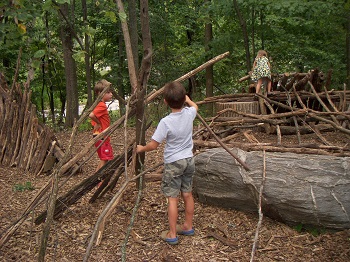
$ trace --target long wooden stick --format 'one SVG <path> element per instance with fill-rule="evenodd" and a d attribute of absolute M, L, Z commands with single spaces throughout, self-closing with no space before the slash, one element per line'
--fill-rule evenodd
<path fill-rule="evenodd" d="M 203 124 L 207 129 L 213 136 L 216 141 L 232 156 L 243 166 L 246 171 L 250 171 L 249 167 L 236 155 L 228 148 L 212 130 L 202 117 L 197 113 L 197 117 Z"/>
<path fill-rule="evenodd" d="M 228 52 L 226 52 L 213 58 L 195 69 L 182 76 L 175 80 L 176 81 L 181 82 L 187 79 L 203 70 L 209 66 L 225 58 L 231 53 Z M 157 97 L 162 94 L 164 90 L 164 86 L 158 90 L 147 97 L 146 102 L 149 103 L 155 99 Z"/>
<path fill-rule="evenodd" d="M 265 182 L 266 178 L 266 154 L 264 150 L 263 153 L 263 170 L 262 179 L 260 187 L 259 196 L 259 203 L 258 210 L 259 218 L 255 234 L 254 241 L 251 253 L 251 257 L 250 262 L 253 262 L 254 260 L 254 256 L 256 251 L 259 235 L 259 233 L 261 226 L 263 218 L 262 206 L 263 192 Z"/>
<path fill-rule="evenodd" d="M 279 146 L 282 142 L 281 132 L 280 125 L 278 124 L 276 124 L 276 129 L 277 139 L 277 143 Z M 265 100 L 264 102 L 267 107 L 268 107 L 272 114 L 275 114 L 275 111 L 271 105 Z"/>
<path fill-rule="evenodd" d="M 101 223 L 104 223 L 107 215 L 111 213 L 111 210 L 113 210 L 117 204 L 130 183 L 136 180 L 145 174 L 158 168 L 161 164 L 157 164 L 151 168 L 142 172 L 136 176 L 134 176 L 131 178 L 125 181 L 121 186 L 119 190 L 114 196 L 101 213 L 95 225 L 92 236 L 91 236 L 83 261 L 88 261 L 91 251 L 94 242 L 98 234 L 102 234 L 103 230 L 101 231 L 102 228 Z"/>
<path fill-rule="evenodd" d="M 331 112 L 327 106 L 322 100 L 317 93 L 314 87 L 310 81 L 308 81 L 308 83 L 310 86 L 316 98 L 323 107 L 327 112 Z M 339 121 L 332 115 L 331 116 L 332 120 L 338 125 L 340 125 Z M 328 100 L 329 96 L 329 94 L 327 97 Z"/>

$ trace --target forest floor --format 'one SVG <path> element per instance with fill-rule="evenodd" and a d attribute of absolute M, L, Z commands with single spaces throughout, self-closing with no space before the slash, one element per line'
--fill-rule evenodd
<path fill-rule="evenodd" d="M 126 261 L 250 261 L 255 234 L 259 218 L 257 214 L 241 212 L 202 204 L 195 199 L 194 236 L 179 236 L 179 245 L 171 246 L 159 239 L 160 233 L 168 228 L 166 200 L 160 192 L 160 181 L 147 181 L 133 226 L 133 234 L 126 243 L 125 237 L 138 193 L 135 183 L 131 185 L 123 196 L 121 202 L 106 222 L 102 240 L 99 246 L 94 246 L 88 261 L 121 261 L 124 255 Z M 254 254 L 254 261 L 318 261 L 350 261 L 350 230 L 333 232 L 325 230 L 294 228 L 264 217 L 260 228 L 257 248 Z M 52 225 L 47 247 L 45 261 L 82 261 L 96 222 L 101 212 L 118 190 L 121 182 L 116 188 L 90 205 L 89 200 L 95 189 L 88 193 L 66 211 Z M 15 168 L 0 167 L 0 234 L 19 217 L 27 205 L 50 177 L 43 174 L 38 175 L 26 173 Z M 37 208 L 0 249 L 0 261 L 37 261 L 42 229 L 42 225 L 35 225 L 33 221 L 44 207 Z M 81 172 L 68 180 L 60 189 L 60 195 L 94 173 L 98 158 L 94 157 L 84 164 Z M 79 152 L 91 138 L 91 132 L 80 132 L 77 137 L 77 141 L 73 146 L 73 154 Z M 117 153 L 121 152 L 124 141 L 124 129 L 119 129 L 112 136 L 113 147 Z M 146 168 L 162 161 L 162 148 L 146 154 Z M 336 145 L 344 145 L 348 141 L 342 134 L 336 132 L 323 134 L 328 140 Z M 56 136 L 66 149 L 70 136 L 70 132 L 59 132 Z M 261 142 L 274 142 L 277 138 L 261 133 L 254 133 L 255 137 Z M 286 143 L 297 143 L 295 135 L 281 138 Z M 303 135 L 304 142 L 312 142 L 318 139 L 313 135 Z M 180 201 L 179 221 L 183 220 L 184 210 L 182 202 Z M 134 129 L 129 129 L 127 133 L 130 137 L 134 137 Z M 221 237 L 212 237 L 212 230 Z M 60 181 L 65 181 L 64 176 Z M 29 190 L 31 185 L 34 190 Z"/>

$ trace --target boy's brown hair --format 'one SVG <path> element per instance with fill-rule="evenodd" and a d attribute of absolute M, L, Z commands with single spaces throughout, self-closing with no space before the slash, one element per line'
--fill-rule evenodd
<path fill-rule="evenodd" d="M 181 109 L 183 106 L 185 102 L 186 98 L 186 91 L 183 85 L 179 82 L 174 81 L 174 82 L 167 83 L 164 88 L 164 98 L 169 107 L 175 109 Z"/>
<path fill-rule="evenodd" d="M 104 79 L 99 80 L 96 84 L 95 83 L 94 90 L 95 94 L 97 95 L 103 91 L 105 87 L 110 87 L 111 85 L 111 83 Z"/>

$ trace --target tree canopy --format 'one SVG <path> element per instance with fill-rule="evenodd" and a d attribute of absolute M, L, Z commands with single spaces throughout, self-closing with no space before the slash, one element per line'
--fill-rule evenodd
<path fill-rule="evenodd" d="M 264 49 L 268 52 L 272 67 L 272 73 L 303 72 L 316 68 L 326 72 L 332 69 L 332 89 L 343 89 L 343 83 L 349 84 L 350 2 L 335 0 L 314 1 L 304 0 L 261 1 L 251 0 L 169 0 L 161 1 L 149 0 L 149 12 L 153 51 L 152 67 L 147 89 L 157 89 L 203 63 L 210 57 L 229 51 L 231 55 L 213 67 L 214 95 L 240 92 L 245 85 L 237 80 L 246 75 L 249 65 L 247 59 L 252 63 L 258 49 Z M 116 4 L 113 0 L 45 0 L 34 0 L 30 1 L 16 0 L 0 4 L 0 42 L 0 70 L 11 84 L 16 71 L 18 56 L 21 51 L 18 81 L 24 81 L 30 68 L 35 68 L 35 76 L 31 85 L 33 101 L 41 112 L 50 108 L 52 115 L 59 114 L 64 117 L 67 101 L 67 87 L 66 58 L 62 37 L 70 34 L 72 45 L 72 57 L 76 65 L 76 83 L 70 83 L 70 89 L 76 89 L 78 98 L 74 103 L 85 103 L 91 93 L 91 85 L 101 78 L 105 78 L 111 82 L 121 96 L 129 97 L 131 90 L 128 74 L 126 55 L 120 23 L 121 19 L 129 21 L 128 13 L 120 14 Z M 195 76 L 196 92 L 195 96 L 199 99 L 205 96 L 205 74 L 201 73 Z M 209 44 L 210 48 L 205 49 L 205 26 L 209 22 L 212 26 L 212 38 Z M 138 30 L 139 40 L 141 36 L 139 18 L 137 24 L 129 27 Z M 138 41 L 138 57 L 142 57 L 142 41 Z M 61 13 L 63 5 L 68 9 L 66 14 Z M 242 19 L 246 26 L 245 33 L 242 29 Z M 245 43 L 244 32 L 248 37 Z M 136 3 L 132 8 L 139 8 Z"/>

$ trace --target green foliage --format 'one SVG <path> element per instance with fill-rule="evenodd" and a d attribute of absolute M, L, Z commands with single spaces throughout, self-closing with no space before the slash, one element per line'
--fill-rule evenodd
<path fill-rule="evenodd" d="M 320 227 L 313 226 L 301 224 L 298 224 L 292 228 L 295 228 L 293 229 L 300 233 L 302 232 L 306 232 L 313 235 L 314 236 L 318 236 L 327 232 L 326 231 L 324 228 Z"/>
<path fill-rule="evenodd" d="M 49 0 L 45 1 L 34 0 L 32 1 L 16 1 L 16 5 L 11 5 L 11 0 L 0 4 L 3 17 L 0 24 L 0 72 L 4 73 L 10 83 L 15 73 L 19 50 L 22 49 L 18 82 L 25 82 L 29 67 L 35 68 L 35 76 L 30 85 L 32 92 L 32 100 L 39 112 L 50 107 L 48 96 L 52 95 L 55 109 L 61 114 L 61 109 L 64 105 L 65 85 L 64 61 L 60 27 L 66 22 L 59 13 L 60 5 L 67 3 L 69 7 L 74 4 L 74 16 L 68 18 L 80 42 L 84 40 L 86 33 L 89 37 L 92 72 L 92 84 L 101 78 L 107 79 L 126 97 L 130 95 L 130 82 L 123 36 L 119 21 L 128 21 L 128 7 L 125 3 L 125 13 L 120 13 L 114 0 L 87 1 L 88 20 L 84 23 L 81 1 L 60 0 L 56 1 Z M 160 88 L 167 82 L 178 78 L 219 54 L 229 51 L 231 56 L 214 65 L 214 95 L 240 92 L 245 84 L 239 83 L 238 79 L 247 74 L 246 56 L 242 31 L 232 0 L 167 0 L 163 1 L 149 0 L 150 26 L 153 50 L 152 66 L 148 83 L 149 89 Z M 310 1 L 306 0 L 237 0 L 241 14 L 247 25 L 251 63 L 258 49 L 265 48 L 269 53 L 273 73 L 301 71 L 305 72 L 317 67 L 326 73 L 333 68 L 331 89 L 343 88 L 343 83 L 346 79 L 346 39 L 346 26 L 349 9 L 349 1 L 331 0 Z M 79 101 L 87 98 L 85 51 L 74 38 L 74 57 L 77 67 Z M 205 96 L 205 73 L 201 72 L 195 76 L 196 89 L 195 100 L 202 100 Z M 213 25 L 213 38 L 208 52 L 204 47 L 204 26 L 207 22 Z M 139 61 L 143 56 L 140 20 L 138 21 L 139 35 Z M 160 103 L 154 107 L 155 121 L 167 110 L 159 107 Z M 188 82 L 183 83 L 188 88 Z"/>
<path fill-rule="evenodd" d="M 273 59 L 272 65 L 275 72 L 278 73 L 290 71 L 300 71 L 305 72 L 317 67 L 324 72 L 333 69 L 333 83 L 335 88 L 339 88 L 346 78 L 345 62 L 345 40 L 346 32 L 344 26 L 346 15 L 343 4 L 339 1 L 272 1 L 270 2 L 261 2 L 255 6 L 264 16 L 264 22 L 263 27 L 257 27 L 257 35 L 260 35 L 259 31 L 264 30 L 264 35 L 265 47 L 269 52 Z"/>
<path fill-rule="evenodd" d="M 111 118 L 111 123 L 112 123 L 119 119 L 120 117 L 120 110 L 111 110 L 110 112 L 109 110 L 110 120 Z"/>
<path fill-rule="evenodd" d="M 79 131 L 85 131 L 92 130 L 91 120 L 90 119 L 86 119 L 78 128 Z"/>
<path fill-rule="evenodd" d="M 35 189 L 34 186 L 32 186 L 31 182 L 28 181 L 23 184 L 18 184 L 14 185 L 13 190 L 13 191 L 18 192 L 18 191 L 21 192 L 25 191 L 30 190 L 30 191 Z"/>

